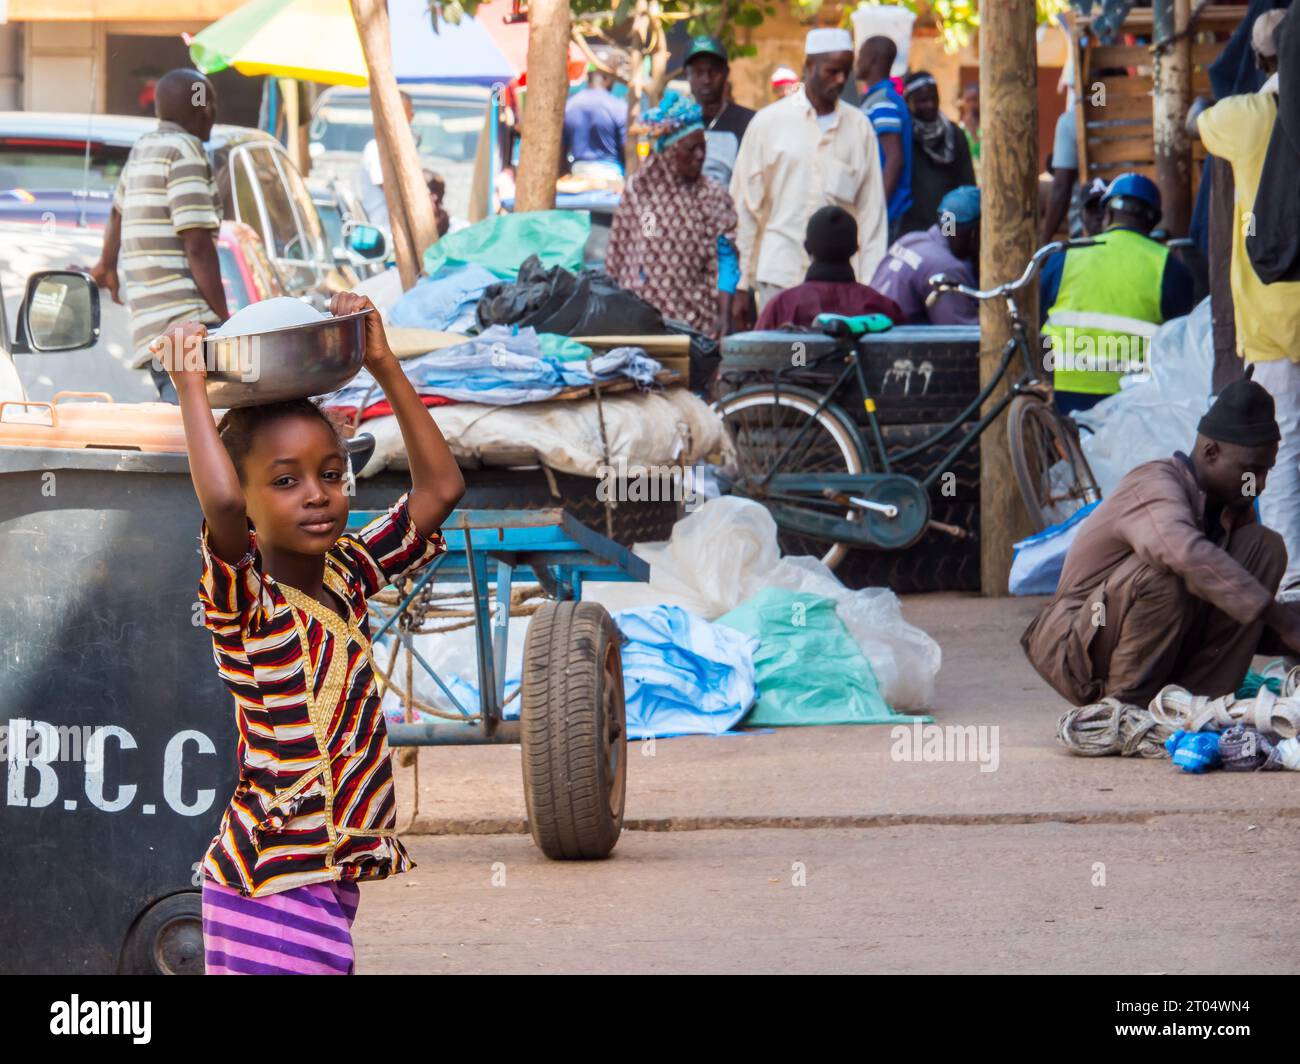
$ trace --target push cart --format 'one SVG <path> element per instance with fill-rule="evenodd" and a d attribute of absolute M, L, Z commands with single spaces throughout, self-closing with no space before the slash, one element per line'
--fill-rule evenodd
<path fill-rule="evenodd" d="M 621 832 L 627 767 L 624 698 L 618 631 L 605 608 L 581 599 L 583 581 L 648 580 L 648 565 L 628 549 L 589 529 L 562 510 L 456 510 L 443 528 L 448 550 L 410 580 L 371 599 L 372 643 L 388 647 L 385 684 L 403 700 L 406 722 L 388 725 L 389 742 L 396 747 L 501 743 L 521 745 L 527 818 L 535 844 L 552 859 L 590 859 L 608 856 Z M 466 705 L 415 646 L 415 635 L 448 631 L 471 624 L 475 630 L 478 705 Z M 506 666 L 510 617 L 530 613 L 520 686 L 506 698 Z M 414 693 L 416 666 L 432 678 L 452 710 L 421 702 Z M 353 511 L 348 527 L 361 528 L 376 512 Z M 457 584 L 461 590 L 440 591 L 445 584 Z"/>

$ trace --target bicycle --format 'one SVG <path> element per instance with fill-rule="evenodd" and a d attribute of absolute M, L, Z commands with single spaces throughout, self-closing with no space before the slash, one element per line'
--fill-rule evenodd
<path fill-rule="evenodd" d="M 794 366 L 777 369 L 770 384 L 745 386 L 713 403 L 735 444 L 736 466 L 719 473 L 724 491 L 763 503 L 777 522 L 783 554 L 815 554 L 834 569 L 852 548 L 904 550 L 930 529 L 963 538 L 966 530 L 930 520 L 929 490 L 1009 406 L 1008 432 L 1013 469 L 1031 523 L 1038 532 L 1102 496 L 1081 449 L 1075 423 L 1055 410 L 1048 386 L 1039 377 L 1014 295 L 1034 280 L 1043 261 L 1059 249 L 1092 246 L 1093 240 L 1056 241 L 1037 250 L 1020 278 L 984 292 L 935 275 L 927 305 L 946 292 L 957 292 L 979 300 L 1005 299 L 1012 329 L 996 372 L 964 410 L 929 437 L 903 450 L 887 450 L 861 364 L 859 337 L 891 327 L 888 317 L 820 315 L 814 325 L 838 342 L 827 352 L 813 357 L 806 369 L 841 358 L 847 365 L 825 393 L 781 380 Z M 892 471 L 895 466 L 954 436 L 985 403 L 1005 377 L 1017 352 L 1022 356 L 1023 372 L 922 480 Z M 854 377 L 867 416 L 870 444 L 836 398 Z"/>

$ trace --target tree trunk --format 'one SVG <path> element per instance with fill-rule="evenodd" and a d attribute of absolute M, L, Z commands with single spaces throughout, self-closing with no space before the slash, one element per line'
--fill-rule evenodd
<path fill-rule="evenodd" d="M 1191 147 L 1185 121 L 1191 101 L 1191 40 L 1185 35 L 1156 58 L 1153 103 L 1153 122 L 1156 172 L 1163 205 L 1162 225 L 1173 235 L 1182 236 L 1188 232 L 1191 213 Z M 1156 40 L 1164 39 L 1186 30 L 1190 19 L 1190 0 L 1155 0 L 1153 7 Z"/>
<path fill-rule="evenodd" d="M 516 188 L 515 212 L 553 209 L 555 202 L 555 188 L 560 170 L 564 109 L 568 90 L 567 63 L 570 17 L 569 5 L 561 0 L 531 0 L 528 11 L 529 31 L 527 59 L 527 86 Z"/>
<path fill-rule="evenodd" d="M 399 275 L 403 289 L 413 288 L 420 275 L 422 254 L 437 238 L 436 220 L 430 194 L 423 178 L 421 164 L 392 69 L 389 21 L 386 0 L 349 0 L 369 74 L 369 88 L 385 196 Z"/>
<path fill-rule="evenodd" d="M 982 198 L 980 285 L 986 289 L 1018 277 L 1036 247 L 1038 129 L 1035 0 L 980 0 L 980 97 L 983 103 Z M 1006 415 L 994 421 L 980 439 L 981 478 L 980 497 L 981 585 L 984 595 L 1006 595 L 1013 543 L 1029 530 L 1010 461 Z M 980 373 L 982 386 L 993 378 L 1010 333 L 1006 308 L 1000 300 L 982 303 L 980 314 Z M 1031 349 L 1038 364 L 1036 291 L 1029 291 L 1016 300 L 1025 322 L 1029 325 Z M 1008 391 L 1009 381 L 1005 381 L 989 398 L 986 409 Z"/>

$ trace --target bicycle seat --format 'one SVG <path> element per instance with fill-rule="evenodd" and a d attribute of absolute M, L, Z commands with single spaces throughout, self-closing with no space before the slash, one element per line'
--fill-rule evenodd
<path fill-rule="evenodd" d="M 829 313 L 821 313 L 814 320 L 813 325 L 828 335 L 839 337 L 855 337 L 887 331 L 893 327 L 893 321 L 888 316 L 878 313 L 851 316 Z"/>

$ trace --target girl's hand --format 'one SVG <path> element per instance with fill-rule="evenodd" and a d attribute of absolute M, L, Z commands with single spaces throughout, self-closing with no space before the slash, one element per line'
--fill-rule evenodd
<path fill-rule="evenodd" d="M 345 292 L 334 295 L 329 305 L 330 313 L 336 316 L 342 316 L 366 310 L 372 311 L 365 319 L 365 345 L 364 366 L 373 373 L 380 366 L 397 361 L 388 344 L 381 316 L 369 298 L 353 293 Z"/>
<path fill-rule="evenodd" d="M 207 326 L 197 321 L 187 320 L 171 327 L 152 341 L 148 349 L 171 378 L 178 392 L 190 381 L 203 382 L 206 376 L 206 362 L 203 344 L 207 334 Z"/>

